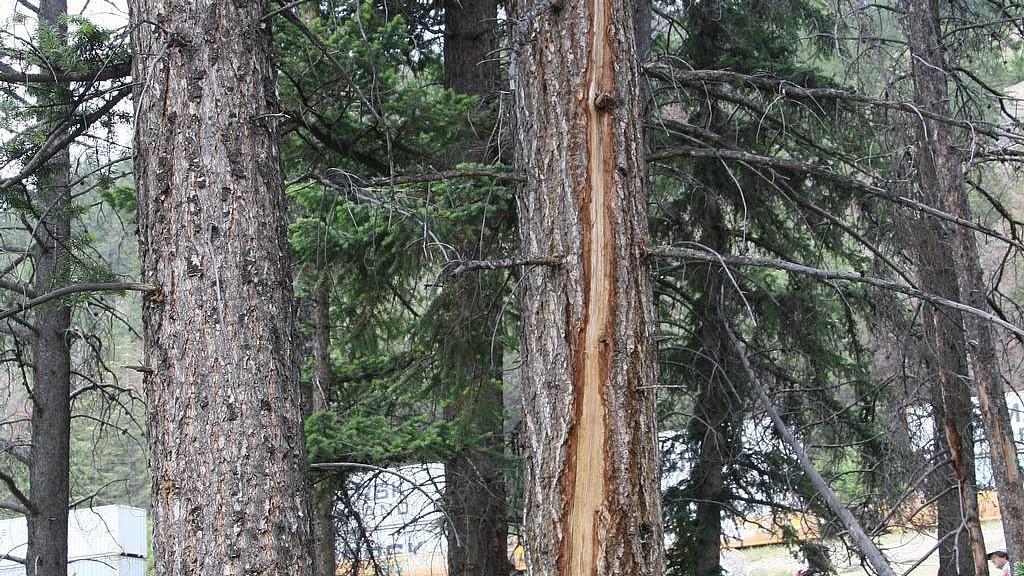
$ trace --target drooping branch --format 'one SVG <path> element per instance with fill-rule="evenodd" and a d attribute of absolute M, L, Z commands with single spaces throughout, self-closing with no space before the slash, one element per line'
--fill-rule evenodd
<path fill-rule="evenodd" d="M 990 123 L 968 121 L 939 114 L 922 109 L 912 103 L 887 100 L 845 90 L 830 88 L 807 88 L 786 80 L 766 75 L 752 75 L 723 70 L 686 70 L 660 63 L 652 63 L 644 66 L 645 72 L 652 77 L 665 81 L 698 86 L 709 83 L 752 88 L 788 98 L 810 100 L 839 100 L 903 112 L 916 116 L 942 122 L 949 125 L 993 138 L 1006 138 L 1018 141 L 1024 140 L 1020 134 L 1006 130 Z"/>
<path fill-rule="evenodd" d="M 25 465 L 29 465 L 29 456 L 27 452 L 24 448 L 13 441 L 5 439 L 0 441 L 0 451 L 8 454 L 14 458 L 19 462 Z"/>
<path fill-rule="evenodd" d="M 132 86 L 123 86 L 117 90 L 111 98 L 97 109 L 87 114 L 77 115 L 73 117 L 71 122 L 60 129 L 51 133 L 43 144 L 35 154 L 23 167 L 18 173 L 6 178 L 0 179 L 0 192 L 21 183 L 32 175 L 55 155 L 84 133 L 90 126 L 104 117 L 120 102 L 132 92 Z"/>
<path fill-rule="evenodd" d="M 723 266 L 749 266 L 775 269 L 800 274 L 826 282 L 839 281 L 860 283 L 903 294 L 914 298 L 974 315 L 999 326 L 1017 335 L 1024 336 L 1024 329 L 989 312 L 921 290 L 907 286 L 895 281 L 852 272 L 821 269 L 789 261 L 753 256 L 737 256 L 717 254 L 706 250 L 669 246 L 658 246 L 650 249 L 648 253 L 653 256 L 693 262 L 717 263 Z"/>
<path fill-rule="evenodd" d="M 8 490 L 16 500 L 16 502 L 7 501 L 0 503 L 0 507 L 25 514 L 36 511 L 36 505 L 21 491 L 13 477 L 0 470 L 0 481 L 7 486 Z"/>
<path fill-rule="evenodd" d="M 787 159 L 753 154 L 745 151 L 679 146 L 661 150 L 648 155 L 648 161 L 657 161 L 683 156 L 702 158 L 716 158 L 788 170 L 829 180 L 841 185 L 896 203 L 951 223 L 971 229 L 1010 245 L 1020 250 L 1024 250 L 1024 244 L 999 232 L 954 215 L 892 192 L 882 187 L 830 169 L 824 166 Z"/>
<path fill-rule="evenodd" d="M 507 269 L 525 266 L 560 266 L 563 260 L 559 257 L 551 256 L 549 257 L 519 258 L 511 258 L 492 260 L 456 260 L 447 263 L 441 274 L 442 278 L 450 278 L 470 271 Z"/>
<path fill-rule="evenodd" d="M 427 172 L 417 174 L 384 176 L 366 180 L 361 179 L 349 173 L 335 174 L 341 170 L 331 170 L 329 176 L 306 174 L 290 181 L 296 182 L 312 178 L 320 181 L 329 180 L 334 184 L 340 184 L 346 179 L 352 187 L 365 188 L 376 188 L 412 184 L 436 182 L 475 177 L 489 178 L 496 181 L 503 181 L 520 182 L 525 181 L 525 175 L 508 170 L 495 168 L 466 168 Z"/>
<path fill-rule="evenodd" d="M 0 82 L 16 84 L 34 84 L 80 82 L 95 82 L 128 78 L 131 70 L 131 61 L 125 62 L 115 62 L 96 69 L 76 72 L 70 72 L 52 71 L 47 73 L 29 72 L 20 71 L 8 65 L 0 65 Z"/>

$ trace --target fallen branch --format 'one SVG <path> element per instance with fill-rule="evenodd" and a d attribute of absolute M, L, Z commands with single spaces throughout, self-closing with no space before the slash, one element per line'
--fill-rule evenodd
<path fill-rule="evenodd" d="M 731 327 L 726 323 L 724 327 L 736 351 L 758 399 L 768 414 L 778 434 L 796 456 L 801 467 L 817 491 L 824 499 L 829 508 L 840 520 L 858 548 L 879 576 L 896 576 L 887 559 L 866 533 L 858 520 L 840 500 L 812 463 L 804 447 L 782 419 L 752 367 L 743 345 L 736 337 Z"/>

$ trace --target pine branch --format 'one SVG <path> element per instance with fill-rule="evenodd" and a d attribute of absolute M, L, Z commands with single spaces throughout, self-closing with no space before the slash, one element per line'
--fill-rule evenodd
<path fill-rule="evenodd" d="M 0 65 L 0 82 L 19 84 L 32 84 L 82 82 L 95 82 L 127 78 L 131 73 L 131 62 L 116 62 L 97 69 L 77 72 L 59 72 L 48 73 L 26 72 L 20 71 L 8 65 Z"/>
<path fill-rule="evenodd" d="M 786 80 L 764 75 L 750 75 L 724 70 L 687 70 L 679 69 L 667 64 L 651 63 L 643 67 L 646 73 L 657 79 L 689 85 L 702 86 L 706 83 L 725 84 L 737 87 L 748 87 L 789 98 L 811 100 L 825 99 L 846 101 L 898 111 L 940 122 L 994 138 L 1007 138 L 1018 141 L 1024 140 L 1021 135 L 986 122 L 971 122 L 939 114 L 925 110 L 912 103 L 887 100 L 834 88 L 806 88 Z"/>
<path fill-rule="evenodd" d="M 821 269 L 789 261 L 752 256 L 736 256 L 719 254 L 711 251 L 669 246 L 659 246 L 649 250 L 648 255 L 684 261 L 718 263 L 724 267 L 731 266 L 748 266 L 775 269 L 800 274 L 826 282 L 839 281 L 860 283 L 899 293 L 931 303 L 974 315 L 999 326 L 1017 335 L 1024 336 L 1023 329 L 989 312 L 935 294 L 910 287 L 888 279 L 868 276 L 858 273 Z"/>
<path fill-rule="evenodd" d="M 150 284 L 126 282 L 114 282 L 110 283 L 86 283 L 67 286 L 41 295 L 24 302 L 20 303 L 0 312 L 0 320 L 4 319 L 45 303 L 71 294 L 89 292 L 113 292 L 138 291 L 152 294 L 158 292 L 158 288 L 154 285 Z"/>
<path fill-rule="evenodd" d="M 122 100 L 132 92 L 132 86 L 121 86 L 107 102 L 89 114 L 75 115 L 69 123 L 50 133 L 45 142 L 17 174 L 0 180 L 0 191 L 21 183 L 32 175 L 55 155 L 84 133 L 91 125 L 104 117 Z"/>

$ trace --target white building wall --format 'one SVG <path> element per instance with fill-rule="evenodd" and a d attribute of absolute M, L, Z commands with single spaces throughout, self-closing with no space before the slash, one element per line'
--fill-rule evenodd
<path fill-rule="evenodd" d="M 104 506 L 93 508 L 71 510 L 68 521 L 69 565 L 69 576 L 145 576 L 145 557 L 147 553 L 147 533 L 146 510 L 123 506 Z M 24 516 L 0 521 L 0 553 L 22 558 L 26 554 L 27 526 Z M 24 576 L 25 570 L 21 564 L 10 560 L 0 560 L 0 576 Z"/>

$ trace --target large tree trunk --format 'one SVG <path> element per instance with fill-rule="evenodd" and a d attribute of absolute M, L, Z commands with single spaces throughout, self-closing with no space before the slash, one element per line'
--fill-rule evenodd
<path fill-rule="evenodd" d="M 1024 558 L 1024 486 L 1011 428 L 996 348 L 990 325 L 973 315 L 963 319 L 967 341 L 971 342 L 970 360 L 988 443 L 1006 541 L 1012 558 Z M 956 138 L 949 126 L 942 122 L 922 118 L 918 127 L 917 180 L 922 196 L 929 204 L 969 220 L 971 216 L 964 184 L 962 161 L 956 149 Z M 912 58 L 915 104 L 924 110 L 940 116 L 949 116 L 948 63 L 943 49 L 939 13 L 939 3 L 935 0 L 908 3 L 908 37 Z M 959 281 L 954 292 L 947 296 L 980 309 L 988 309 L 987 292 L 984 284 L 978 247 L 973 231 L 961 226 L 949 231 L 935 224 L 935 232 L 942 234 L 946 259 L 953 259 Z M 983 542 L 975 541 L 975 565 L 983 574 L 982 564 Z"/>
<path fill-rule="evenodd" d="M 540 3 L 518 0 L 511 3 L 512 82 L 516 120 L 517 167 L 527 175 L 518 197 L 521 256 L 560 256 L 560 266 L 525 270 L 521 287 L 527 564 L 533 575 L 660 575 L 664 568 L 655 418 L 652 386 L 656 381 L 653 305 L 645 253 L 648 238 L 632 1 L 602 0 L 589 3 Z"/>
<path fill-rule="evenodd" d="M 59 300 L 41 306 L 36 315 L 32 343 L 31 444 L 29 458 L 29 482 L 32 507 L 27 515 L 28 541 L 25 559 L 27 576 L 61 576 L 67 574 L 70 437 L 70 386 L 71 372 L 68 333 L 71 321 L 71 308 Z M 32 250 L 34 269 L 33 287 L 38 294 L 50 291 L 61 281 L 68 264 L 67 252 L 71 233 L 70 190 L 70 155 L 66 148 L 54 156 L 38 173 L 32 201 L 34 208 L 42 215 Z M 68 86 L 57 84 L 39 89 L 39 103 L 44 121 L 59 123 L 68 112 Z M 39 25 L 54 30 L 63 41 L 68 28 L 60 19 L 67 11 L 66 0 L 42 0 L 39 4 Z"/>
<path fill-rule="evenodd" d="M 453 576 L 504 576 L 508 573 L 506 497 L 503 461 L 503 395 L 501 382 L 502 348 L 492 344 L 494 333 L 500 322 L 500 294 L 484 275 L 471 274 L 454 280 L 449 288 L 448 311 L 453 332 L 444 348 L 448 350 L 445 380 L 450 383 L 454 396 L 445 416 L 459 423 L 469 436 L 484 439 L 482 445 L 466 446 L 445 461 L 445 504 L 454 528 L 447 532 L 448 575 Z M 444 63 L 444 85 L 459 92 L 480 97 L 482 118 L 489 118 L 486 109 L 498 92 L 499 75 L 496 32 L 498 12 L 496 0 L 445 0 Z M 456 161 L 489 162 L 489 126 L 485 123 L 477 127 L 477 135 L 460 147 L 462 152 Z M 479 259 L 487 254 L 481 239 L 474 235 L 456 240 L 463 258 Z M 508 224 L 499 213 L 492 216 L 495 222 L 484 222 L 485 229 Z"/>
<path fill-rule="evenodd" d="M 155 574 L 259 574 L 265 576 L 308 576 L 312 569 L 306 470 L 298 381 L 293 360 L 292 300 L 281 165 L 277 145 L 279 119 L 266 2 L 132 0 L 130 4 L 136 115 L 135 166 L 142 273 L 146 281 L 159 287 L 160 295 L 145 300 L 143 314 L 150 445 Z"/>

